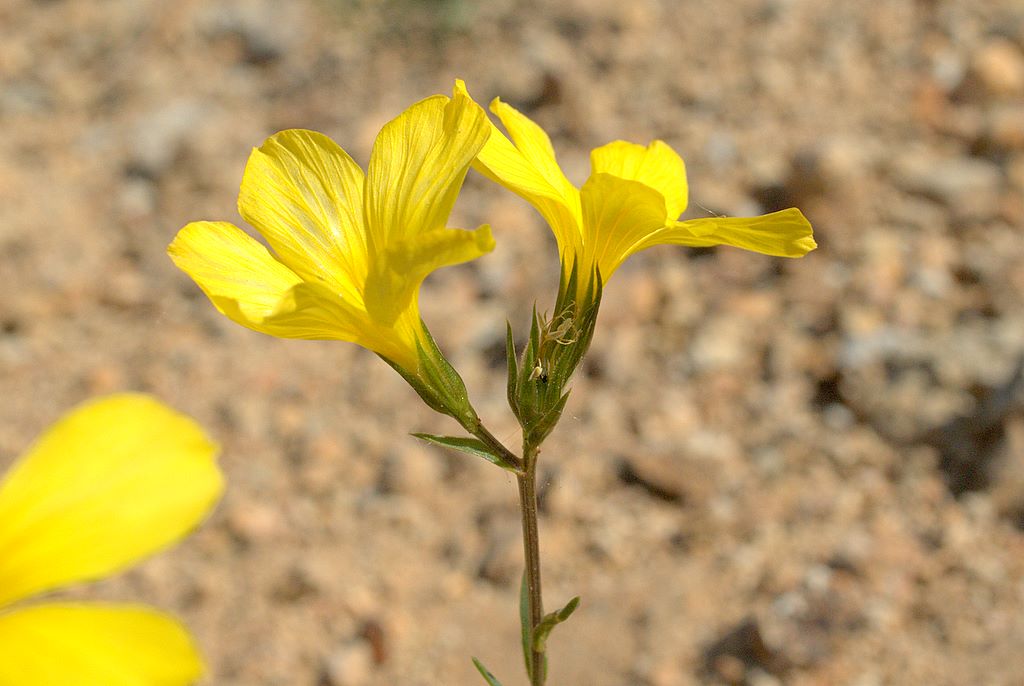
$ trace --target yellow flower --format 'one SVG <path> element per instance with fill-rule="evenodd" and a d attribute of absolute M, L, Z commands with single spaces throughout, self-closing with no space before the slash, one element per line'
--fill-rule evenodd
<path fill-rule="evenodd" d="M 654 141 L 648 147 L 618 140 L 591 151 L 591 176 L 578 190 L 559 168 L 549 137 L 537 124 L 496 97 L 490 107 L 509 133 L 510 139 L 492 125 L 491 135 L 473 165 L 478 171 L 529 201 L 549 224 L 557 240 L 565 277 L 572 268 L 578 269 L 580 293 L 590 284 L 587 276 L 596 269 L 605 283 L 626 258 L 640 250 L 664 243 L 695 247 L 729 245 L 771 255 L 797 258 L 816 248 L 810 224 L 799 210 L 793 208 L 754 218 L 711 217 L 684 221 L 677 220 L 687 207 L 688 191 L 683 160 L 663 141 Z M 467 95 L 463 81 L 456 82 L 455 93 Z"/>
<path fill-rule="evenodd" d="M 437 96 L 418 102 L 384 127 L 374 143 L 366 175 L 345 151 L 325 135 L 307 130 L 286 130 L 271 137 L 251 155 L 244 174 L 238 203 L 241 216 L 261 233 L 275 254 L 232 224 L 224 222 L 194 222 L 183 228 L 168 248 L 172 260 L 195 280 L 222 314 L 251 329 L 279 337 L 351 341 L 368 348 L 414 378 L 421 376 L 422 351 L 434 348 L 418 310 L 418 288 L 429 273 L 438 268 L 471 260 L 494 249 L 489 226 L 484 225 L 473 231 L 446 229 L 447 220 L 470 163 L 490 135 L 486 114 L 467 96 Z"/>
<path fill-rule="evenodd" d="M 190 636 L 177 620 L 144 606 L 97 603 L 49 602 L 25 606 L 21 601 L 47 591 L 108 576 L 184 537 L 206 516 L 223 491 L 223 480 L 214 460 L 217 449 L 193 421 L 144 395 L 122 394 L 84 404 L 58 421 L 13 465 L 0 484 L 0 686 L 185 686 L 202 676 L 203 663 Z"/>

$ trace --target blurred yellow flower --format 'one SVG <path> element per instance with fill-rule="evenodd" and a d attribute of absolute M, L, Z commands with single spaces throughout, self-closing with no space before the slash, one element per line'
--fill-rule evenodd
<path fill-rule="evenodd" d="M 446 222 L 470 164 L 487 139 L 490 127 L 485 113 L 465 95 L 448 98 L 438 94 L 412 106 L 384 127 L 374 143 L 366 175 L 344 150 L 322 133 L 288 129 L 273 136 L 251 154 L 244 174 L 238 203 L 241 216 L 261 233 L 275 254 L 231 223 L 197 221 L 184 227 L 167 249 L 173 261 L 196 281 L 220 312 L 246 327 L 278 337 L 351 341 L 368 348 L 415 377 L 420 372 L 421 349 L 433 347 L 418 310 L 418 288 L 429 273 L 438 268 L 471 260 L 493 250 L 494 244 L 488 225 L 472 231 L 446 229 Z"/>
<path fill-rule="evenodd" d="M 770 255 L 789 257 L 800 257 L 816 247 L 809 221 L 795 208 L 751 218 L 713 217 L 678 221 L 688 204 L 688 189 L 683 160 L 662 140 L 645 146 L 618 140 L 591 151 L 591 176 L 579 190 L 565 176 L 558 164 L 549 138 L 537 124 L 496 97 L 489 107 L 510 134 L 508 138 L 492 124 L 491 135 L 473 164 L 478 171 L 529 201 L 549 224 L 557 240 L 564 272 L 578 268 L 580 293 L 585 290 L 595 267 L 605 283 L 627 257 L 646 248 L 663 243 L 697 247 L 728 245 Z M 468 95 L 462 81 L 456 82 L 455 93 Z"/>
<path fill-rule="evenodd" d="M 108 576 L 186 536 L 206 516 L 223 492 L 223 479 L 214 459 L 218 449 L 192 420 L 143 395 L 120 394 L 81 405 L 58 421 L 12 466 L 0 484 L 0 686 L 183 686 L 194 682 L 203 672 L 203 662 L 189 634 L 177 620 L 144 606 L 97 603 L 51 602 L 24 606 L 21 601 L 47 591 Z"/>

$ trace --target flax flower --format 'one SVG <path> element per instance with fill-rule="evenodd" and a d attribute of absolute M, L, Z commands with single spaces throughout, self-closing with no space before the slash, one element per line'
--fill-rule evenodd
<path fill-rule="evenodd" d="M 279 337 L 352 341 L 377 353 L 413 380 L 424 375 L 422 352 L 434 348 L 418 310 L 418 290 L 424 278 L 435 269 L 471 260 L 493 250 L 493 240 L 486 224 L 473 231 L 446 229 L 446 222 L 469 165 L 489 136 L 486 114 L 465 95 L 437 96 L 418 102 L 385 126 L 375 141 L 366 175 L 346 152 L 326 136 L 308 130 L 287 130 L 274 135 L 252 153 L 245 170 L 238 203 L 240 215 L 262 235 L 274 253 L 231 223 L 198 221 L 184 227 L 168 249 L 173 261 L 196 281 L 220 312 L 248 328 Z"/>
<path fill-rule="evenodd" d="M 193 421 L 144 395 L 122 394 L 84 404 L 57 422 L 11 468 L 0 483 L 0 686 L 185 686 L 203 674 L 202 661 L 188 633 L 177 620 L 142 605 L 53 601 L 28 604 L 21 602 L 45 592 L 111 575 L 186 536 L 206 515 L 222 493 L 223 481 L 215 462 L 216 447 Z"/>
<path fill-rule="evenodd" d="M 508 138 L 492 124 L 491 136 L 473 164 L 481 173 L 529 201 L 547 221 L 557 240 L 564 273 L 575 267 L 581 276 L 579 283 L 581 291 L 589 285 L 583 275 L 597 271 L 605 283 L 626 258 L 641 250 L 664 243 L 694 247 L 728 245 L 774 256 L 799 257 L 816 248 L 811 227 L 800 211 L 794 208 L 752 218 L 714 217 L 678 221 L 688 204 L 688 189 L 683 160 L 663 141 L 654 141 L 648 147 L 619 140 L 591 151 L 591 175 L 579 190 L 565 176 L 558 164 L 549 138 L 538 125 L 512 107 L 495 98 L 490 107 L 509 133 Z M 455 93 L 466 94 L 464 83 L 458 80 Z"/>

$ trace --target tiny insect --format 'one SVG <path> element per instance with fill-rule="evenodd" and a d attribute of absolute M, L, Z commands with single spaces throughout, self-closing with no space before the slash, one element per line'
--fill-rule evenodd
<path fill-rule="evenodd" d="M 532 381 L 534 380 L 538 380 L 542 383 L 547 383 L 548 379 L 548 376 L 541 362 L 539 360 L 532 370 L 528 380 Z"/>
<path fill-rule="evenodd" d="M 572 335 L 575 324 L 573 318 L 573 305 L 570 301 L 561 314 L 549 320 L 546 314 L 540 315 L 540 340 L 538 348 L 538 358 L 529 377 L 530 381 L 538 380 L 542 383 L 548 383 L 548 372 L 545 367 L 544 358 L 553 353 L 554 346 L 566 346 L 571 345 L 577 341 L 577 336 Z"/>

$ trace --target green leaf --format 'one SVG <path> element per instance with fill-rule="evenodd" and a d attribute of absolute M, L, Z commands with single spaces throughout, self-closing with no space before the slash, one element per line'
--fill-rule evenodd
<path fill-rule="evenodd" d="M 518 376 L 518 361 L 511 323 L 507 321 L 507 333 L 506 346 L 508 373 L 507 391 L 508 401 L 515 414 L 518 418 L 519 414 L 516 404 L 517 402 Z"/>
<path fill-rule="evenodd" d="M 526 571 L 524 571 L 521 582 L 519 610 L 520 614 L 523 656 L 528 678 L 532 678 L 533 669 L 532 664 L 532 653 L 531 649 L 532 641 L 532 636 L 529 603 L 529 595 Z"/>
<path fill-rule="evenodd" d="M 465 437 L 442 436 L 425 433 L 412 433 L 413 436 L 430 443 L 457 450 L 486 460 L 506 470 L 518 473 L 516 467 L 510 464 L 490 450 L 483 442 L 475 438 Z"/>
<path fill-rule="evenodd" d="M 562 609 L 545 615 L 534 631 L 533 636 L 533 648 L 538 652 L 543 653 L 546 649 L 546 641 L 553 628 L 568 619 L 579 605 L 580 599 L 578 595 L 569 601 Z"/>
<path fill-rule="evenodd" d="M 472 660 L 477 670 L 487 682 L 489 686 L 502 686 L 498 680 L 477 658 L 473 657 Z"/>
<path fill-rule="evenodd" d="M 529 348 L 536 354 L 539 354 L 540 342 L 540 319 L 537 310 L 536 304 L 534 304 L 532 314 L 532 322 L 531 327 Z"/>

